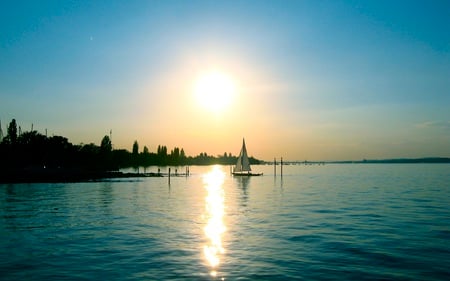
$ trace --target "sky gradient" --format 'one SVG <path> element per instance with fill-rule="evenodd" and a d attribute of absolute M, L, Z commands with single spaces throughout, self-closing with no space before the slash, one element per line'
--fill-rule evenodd
<path fill-rule="evenodd" d="M 450 157 L 450 1 L 109 1 L 0 1 L 0 116 L 3 132 L 14 117 L 25 132 L 33 127 L 42 133 L 67 136 L 72 143 L 98 143 L 112 130 L 113 147 L 131 149 L 134 139 L 154 152 L 159 145 L 183 147 L 187 155 L 238 153 L 244 136 L 249 154 L 264 160 L 282 157 L 287 160 L 349 160 L 435 156 Z M 229 107 L 218 115 L 200 108 L 192 93 L 197 77 L 214 70 L 225 73 L 235 81 L 237 92 Z"/>

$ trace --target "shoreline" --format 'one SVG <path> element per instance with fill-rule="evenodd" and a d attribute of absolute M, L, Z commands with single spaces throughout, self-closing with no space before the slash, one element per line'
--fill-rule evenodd
<path fill-rule="evenodd" d="M 58 183 L 81 182 L 92 182 L 103 181 L 113 179 L 135 178 L 152 177 L 168 177 L 169 175 L 165 173 L 138 173 L 114 171 L 91 171 L 83 170 L 51 169 L 35 169 L 33 170 L 26 170 L 4 171 L 0 173 L 0 184 L 17 183 Z M 184 174 L 171 174 L 170 177 L 187 176 Z"/>

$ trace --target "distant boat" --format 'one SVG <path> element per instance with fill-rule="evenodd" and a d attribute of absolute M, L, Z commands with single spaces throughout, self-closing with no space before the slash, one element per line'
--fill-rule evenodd
<path fill-rule="evenodd" d="M 243 144 L 236 164 L 232 172 L 233 176 L 259 176 L 263 174 L 261 173 L 252 173 L 248 156 L 245 143 L 245 141 L 243 138 Z"/>

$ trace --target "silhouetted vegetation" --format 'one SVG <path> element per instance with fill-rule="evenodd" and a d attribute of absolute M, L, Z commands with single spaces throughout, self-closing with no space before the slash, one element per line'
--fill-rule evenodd
<path fill-rule="evenodd" d="M 22 133 L 18 132 L 16 120 L 12 119 L 7 128 L 7 135 L 0 142 L 0 176 L 10 173 L 25 171 L 39 172 L 60 170 L 71 171 L 113 171 L 121 168 L 157 165 L 161 166 L 168 165 L 199 165 L 222 164 L 234 164 L 237 158 L 230 153 L 215 157 L 207 154 L 206 152 L 194 157 L 186 156 L 184 149 L 176 147 L 169 152 L 167 146 L 159 145 L 155 153 L 149 151 L 148 147 L 144 146 L 143 150 L 139 153 L 139 145 L 137 139 L 132 146 L 132 153 L 124 149 L 113 149 L 110 137 L 106 135 L 101 139 L 99 146 L 93 143 L 75 145 L 69 142 L 67 138 L 62 136 L 54 136 L 48 137 L 35 130 Z M 251 157 L 250 162 L 255 165 L 261 161 Z"/>

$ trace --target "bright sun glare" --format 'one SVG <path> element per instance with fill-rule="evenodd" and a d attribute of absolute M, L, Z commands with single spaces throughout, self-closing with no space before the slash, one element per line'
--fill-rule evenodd
<path fill-rule="evenodd" d="M 194 91 L 196 100 L 199 105 L 204 108 L 214 113 L 219 113 L 223 111 L 230 106 L 233 100 L 236 93 L 235 83 L 230 77 L 220 72 L 211 72 L 200 77 L 196 82 Z"/>
<path fill-rule="evenodd" d="M 207 191 L 206 204 L 206 213 L 207 223 L 204 229 L 205 234 L 209 241 L 204 247 L 204 255 L 212 268 L 211 275 L 215 277 L 217 274 L 216 268 L 220 263 L 220 257 L 225 251 L 222 245 L 222 236 L 226 230 L 226 227 L 223 220 L 225 211 L 223 183 L 225 176 L 224 172 L 217 166 L 214 166 L 213 170 L 204 176 L 203 180 Z"/>

